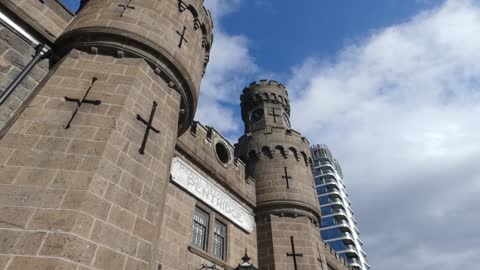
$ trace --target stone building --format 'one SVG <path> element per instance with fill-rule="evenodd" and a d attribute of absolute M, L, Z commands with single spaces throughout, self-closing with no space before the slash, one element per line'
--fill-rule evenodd
<path fill-rule="evenodd" d="M 286 88 L 275 81 L 259 81 L 244 89 L 241 99 L 242 116 L 245 123 L 245 134 L 234 147 L 213 128 L 193 121 L 199 94 L 200 83 L 206 69 L 213 40 L 211 15 L 200 0 L 83 0 L 81 10 L 75 15 L 58 0 L 0 0 L 0 270 L 85 270 L 90 269 L 167 270 L 222 269 L 309 270 L 348 269 L 347 263 L 323 243 L 318 232 L 321 216 L 314 188 L 309 141 L 290 128 L 290 106 Z"/>

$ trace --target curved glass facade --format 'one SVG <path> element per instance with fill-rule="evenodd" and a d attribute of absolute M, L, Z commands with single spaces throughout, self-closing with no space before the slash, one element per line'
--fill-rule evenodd
<path fill-rule="evenodd" d="M 321 209 L 322 216 L 322 220 L 320 232 L 322 239 L 328 244 L 355 269 L 360 270 L 369 270 L 370 267 L 366 260 L 366 255 L 363 249 L 363 243 L 360 239 L 359 232 L 348 197 L 343 180 L 343 174 L 340 165 L 333 157 L 330 151 L 326 145 L 316 145 L 311 148 L 314 164 L 314 173 L 316 189 Z"/>

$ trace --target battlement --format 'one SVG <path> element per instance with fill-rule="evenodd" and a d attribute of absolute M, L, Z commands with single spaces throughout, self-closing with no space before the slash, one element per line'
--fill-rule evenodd
<path fill-rule="evenodd" d="M 287 114 L 290 115 L 290 105 L 288 97 L 288 92 L 284 85 L 277 82 L 273 80 L 261 80 L 257 82 L 252 82 L 249 87 L 244 88 L 243 93 L 240 98 L 241 102 L 242 114 L 244 121 L 248 118 L 247 114 L 251 108 L 263 103 L 281 104 Z"/>
<path fill-rule="evenodd" d="M 269 93 L 269 95 L 261 98 L 262 100 L 273 101 L 273 102 L 277 101 L 284 102 L 288 105 L 288 91 L 284 85 L 274 80 L 261 80 L 259 81 L 252 82 L 249 86 L 244 88 L 242 92 L 241 98 L 251 95 L 255 96 L 262 93 Z"/>
<path fill-rule="evenodd" d="M 248 161 L 252 160 L 281 158 L 284 159 L 295 158 L 299 163 L 300 161 L 304 162 L 306 167 L 314 167 L 311 159 L 306 152 L 297 150 L 295 147 L 287 145 L 280 145 L 273 146 L 275 145 L 263 146 L 258 149 L 253 149 L 249 151 L 247 158 Z"/>
<path fill-rule="evenodd" d="M 303 162 L 306 167 L 313 168 L 313 161 L 309 152 L 309 141 L 297 131 L 290 129 L 272 128 L 271 132 L 274 136 L 277 134 L 282 136 L 281 140 L 277 140 L 261 141 L 264 143 L 259 143 L 255 142 L 255 137 L 250 134 L 245 135 L 240 138 L 235 152 L 237 156 L 246 162 L 250 161 L 254 161 L 262 159 L 272 159 L 276 158 L 287 159 L 293 158 L 299 162 Z M 239 149 L 238 145 L 248 145 L 248 148 Z"/>
<path fill-rule="evenodd" d="M 178 138 L 177 147 L 178 152 L 194 163 L 218 182 L 229 189 L 253 207 L 256 201 L 255 194 L 255 180 L 246 178 L 245 171 L 246 164 L 234 155 L 234 146 L 220 133 L 216 129 L 204 125 L 195 120 L 188 131 Z"/>
<path fill-rule="evenodd" d="M 214 24 L 212 16 L 210 11 L 204 6 L 203 7 L 203 11 L 208 19 L 209 19 L 208 22 L 210 25 L 209 29 L 213 29 L 214 28 Z"/>
<path fill-rule="evenodd" d="M 269 87 L 274 88 L 278 88 L 284 90 L 288 97 L 287 88 L 282 84 L 274 80 L 258 80 L 260 81 L 255 81 L 250 84 L 249 86 L 244 88 L 243 93 L 243 94 L 247 94 L 247 92 L 255 90 L 261 88 L 261 89 Z"/>
<path fill-rule="evenodd" d="M 195 0 L 178 0 L 178 9 L 180 13 L 187 11 L 191 13 L 194 31 L 201 30 L 202 34 L 202 47 L 207 49 L 207 51 L 210 51 L 213 41 L 213 19 L 209 10 L 203 5 L 203 1 Z M 197 12 L 200 10 L 202 12 Z"/>
<path fill-rule="evenodd" d="M 204 125 L 198 121 L 194 121 L 190 127 L 190 136 L 194 138 L 193 140 L 199 145 L 205 145 L 209 147 L 211 146 L 211 144 L 217 141 L 221 141 L 226 148 L 228 152 L 232 154 L 229 161 L 224 163 L 224 167 L 228 167 L 229 165 L 233 165 L 238 168 L 242 169 L 246 165 L 242 161 L 238 159 L 233 156 L 234 150 L 235 147 L 219 132 L 215 128 L 208 126 Z"/>
<path fill-rule="evenodd" d="M 154 0 L 132 1 L 121 4 L 114 0 L 90 0 L 84 2 L 80 11 L 57 42 L 58 48 L 56 59 L 60 59 L 73 48 L 88 52 L 93 48 L 102 54 L 114 55 L 143 58 L 160 76 L 170 78 L 166 83 L 181 94 L 179 134 L 185 132 L 193 120 L 198 101 L 201 80 L 206 70 L 210 57 L 210 52 L 213 42 L 213 22 L 210 12 L 203 6 L 203 0 L 168 0 L 160 1 Z"/>

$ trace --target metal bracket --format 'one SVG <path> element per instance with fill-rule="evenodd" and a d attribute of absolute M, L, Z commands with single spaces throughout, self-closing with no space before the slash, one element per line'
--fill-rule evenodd
<path fill-rule="evenodd" d="M 210 266 L 203 264 L 200 266 L 202 267 L 197 270 L 204 270 L 209 269 L 218 270 L 216 266 L 217 266 L 214 262 L 213 265 Z"/>

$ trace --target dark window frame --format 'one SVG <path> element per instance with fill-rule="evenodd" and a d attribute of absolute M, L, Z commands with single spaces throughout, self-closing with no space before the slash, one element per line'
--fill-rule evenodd
<path fill-rule="evenodd" d="M 208 234 L 209 236 L 210 218 L 210 214 L 206 211 L 199 207 L 195 207 L 192 220 L 192 237 L 191 244 L 196 247 L 206 251 L 208 250 L 209 239 Z M 195 237 L 199 235 L 195 233 L 195 228 L 200 228 L 198 227 L 203 227 L 203 233 L 202 237 L 201 244 L 198 244 L 198 240 L 197 242 Z M 202 224 L 202 223 L 196 220 L 197 211 L 206 217 L 206 224 Z"/>
<path fill-rule="evenodd" d="M 220 219 L 215 219 L 213 234 L 213 247 L 212 251 L 214 256 L 222 260 L 226 260 L 227 239 L 227 225 L 219 220 Z M 220 251 L 219 250 L 220 254 L 217 254 L 217 239 L 219 239 L 223 241 L 222 243 L 222 247 Z M 218 233 L 217 231 L 217 224 L 222 227 Z M 222 230 L 224 230 L 223 235 L 222 234 Z"/>
<path fill-rule="evenodd" d="M 193 215 L 195 215 L 195 211 L 198 209 L 202 212 L 208 215 L 208 225 L 206 239 L 206 249 L 203 249 L 194 244 L 193 243 L 193 228 L 195 221 L 192 215 L 192 233 L 191 246 L 200 250 L 221 261 L 226 263 L 228 259 L 229 250 L 228 246 L 230 234 L 230 229 L 231 223 L 226 219 L 214 210 L 202 203 L 197 201 L 195 205 Z M 215 234 L 215 224 L 218 222 L 225 226 L 225 234 L 224 243 L 223 258 L 219 257 L 214 254 Z"/>

